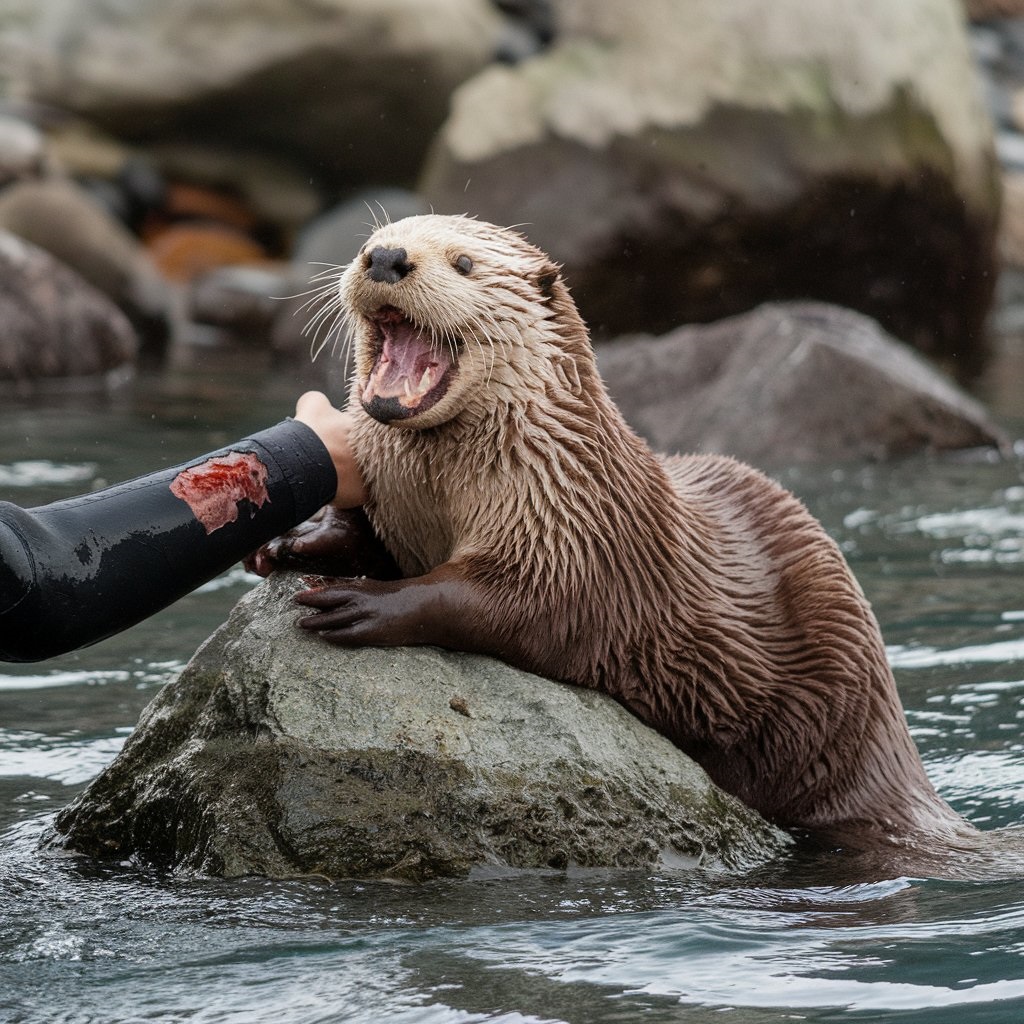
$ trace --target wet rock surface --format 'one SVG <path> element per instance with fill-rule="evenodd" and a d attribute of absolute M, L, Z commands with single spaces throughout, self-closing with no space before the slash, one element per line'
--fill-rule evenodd
<path fill-rule="evenodd" d="M 261 339 L 267 335 L 281 310 L 282 297 L 292 294 L 292 280 L 284 268 L 229 265 L 212 270 L 195 278 L 191 283 L 186 298 L 189 318 L 192 322 L 223 328 L 235 337 L 244 340 Z"/>
<path fill-rule="evenodd" d="M 429 648 L 341 651 L 297 630 L 290 596 L 300 585 L 295 576 L 277 575 L 242 600 L 226 623 L 199 651 L 178 681 L 160 691 L 116 760 L 57 820 L 53 844 L 96 857 L 227 876 L 251 874 L 421 879 L 503 868 L 710 866 L 746 868 L 778 855 L 788 839 L 713 785 L 696 765 L 608 698 L 522 673 L 491 659 Z"/>
<path fill-rule="evenodd" d="M 597 347 L 599 364 L 610 391 L 629 422 L 656 450 L 670 452 L 704 451 L 728 454 L 763 467 L 814 461 L 894 458 L 922 450 L 941 451 L 978 447 L 1005 448 L 1009 440 L 981 406 L 915 352 L 884 333 L 874 321 L 850 310 L 821 303 L 766 304 L 750 312 L 709 325 L 682 327 L 662 337 L 625 339 Z"/>

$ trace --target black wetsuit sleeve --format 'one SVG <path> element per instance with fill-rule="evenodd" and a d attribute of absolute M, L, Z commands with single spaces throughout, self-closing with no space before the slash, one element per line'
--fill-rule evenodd
<path fill-rule="evenodd" d="M 93 493 L 30 510 L 0 502 L 0 661 L 35 661 L 93 643 L 148 617 L 215 576 L 265 542 L 305 520 L 334 497 L 337 486 L 336 470 L 326 448 L 311 428 L 291 419 L 187 464 L 128 481 Z M 204 494 L 213 500 L 202 505 Z"/>

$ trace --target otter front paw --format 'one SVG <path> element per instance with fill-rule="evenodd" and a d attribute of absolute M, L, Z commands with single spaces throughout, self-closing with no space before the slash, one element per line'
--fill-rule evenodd
<path fill-rule="evenodd" d="M 305 629 L 317 632 L 329 642 L 344 646 L 397 646 L 437 642 L 431 631 L 432 610 L 428 596 L 424 602 L 423 587 L 410 586 L 408 580 L 386 581 L 374 579 L 350 579 L 326 581 L 303 579 L 316 585 L 295 595 L 294 601 L 305 607 L 315 609 L 315 613 L 300 619 L 297 624 Z"/>
<path fill-rule="evenodd" d="M 374 533 L 362 509 L 343 510 L 328 506 L 313 517 L 287 533 L 268 542 L 244 560 L 245 568 L 263 577 L 280 568 L 306 569 L 333 576 L 351 576 L 370 575 L 384 579 L 396 578 L 399 574 L 395 563 Z"/>

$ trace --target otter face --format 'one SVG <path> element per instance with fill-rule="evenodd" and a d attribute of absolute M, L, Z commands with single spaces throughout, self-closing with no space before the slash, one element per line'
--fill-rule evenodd
<path fill-rule="evenodd" d="M 548 317 L 547 298 L 558 267 L 515 232 L 466 218 L 431 215 L 409 218 L 378 228 L 341 277 L 341 293 L 354 334 L 356 350 L 356 388 L 363 408 L 371 417 L 387 425 L 418 429 L 436 426 L 487 402 L 481 392 L 486 382 L 500 385 L 521 361 L 523 331 Z"/>

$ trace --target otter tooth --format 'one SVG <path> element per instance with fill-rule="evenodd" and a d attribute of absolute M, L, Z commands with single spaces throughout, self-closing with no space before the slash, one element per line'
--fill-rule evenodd
<path fill-rule="evenodd" d="M 419 383 L 418 390 L 421 393 L 426 392 L 430 386 L 430 369 L 428 366 L 424 371 Z"/>

